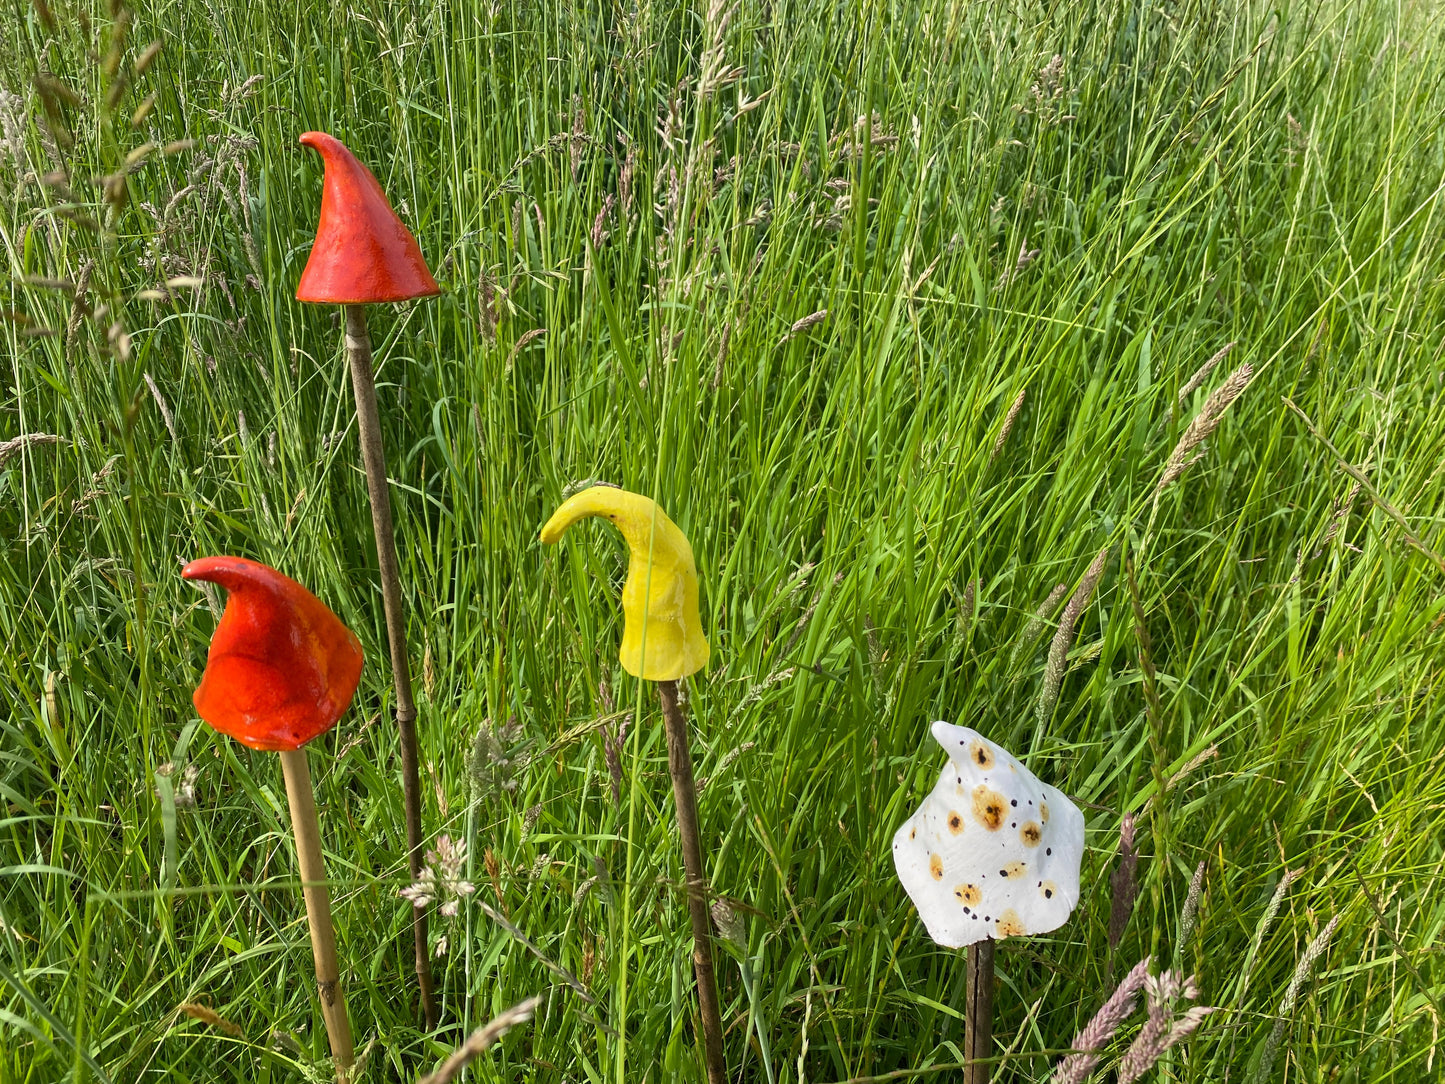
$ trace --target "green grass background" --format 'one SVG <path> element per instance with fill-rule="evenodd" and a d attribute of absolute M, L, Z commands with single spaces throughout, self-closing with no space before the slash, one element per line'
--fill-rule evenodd
<path fill-rule="evenodd" d="M 1417 1081 L 1441 1071 L 1445 718 L 1439 697 L 1445 576 L 1281 400 L 1290 397 L 1425 545 L 1443 549 L 1441 21 L 1430 3 L 744 2 L 731 14 L 679 2 L 143 3 L 123 39 L 106 4 L 11 0 L 0 23 L 0 238 L 6 262 L 0 440 L 46 432 L 65 443 L 13 445 L 0 470 L 0 1081 L 293 1081 L 327 1077 L 278 762 L 195 725 L 190 700 L 216 614 L 177 571 L 196 555 L 240 552 L 311 586 L 361 635 L 369 660 L 354 710 L 312 749 L 354 1023 L 374 1079 L 412 1080 L 496 1010 L 541 991 L 538 1018 L 473 1067 L 471 1080 L 700 1081 L 688 932 L 657 701 L 617 667 L 622 543 L 598 526 L 544 551 L 535 534 L 568 485 L 599 477 L 654 496 L 691 538 L 699 563 L 713 664 L 690 683 L 702 824 L 714 889 L 741 905 L 749 943 L 720 959 L 729 1064 L 737 1080 L 832 1081 L 957 1064 L 962 1040 L 964 956 L 932 945 L 892 873 L 888 841 L 940 769 L 926 726 L 938 716 L 980 728 L 1082 803 L 1089 823 L 1082 900 L 1057 933 L 999 947 L 996 1034 L 1011 1049 L 998 1080 L 1039 1081 L 1121 972 L 1143 955 L 1194 972 L 1213 1017 L 1159 1071 L 1168 1080 Z M 319 208 L 320 164 L 295 138 L 312 127 L 335 133 L 372 166 L 444 284 L 440 299 L 371 311 L 420 715 L 426 829 L 467 840 L 477 890 L 598 999 L 591 1007 L 473 905 L 436 924 L 444 1030 L 423 1035 L 413 1003 L 401 803 L 375 562 L 337 314 L 293 301 Z M 1048 633 L 1020 646 L 1026 625 L 1056 583 L 1074 587 L 1106 544 L 1108 569 L 1077 630 L 1057 709 L 1035 733 Z M 1164 460 L 1211 390 L 1244 361 L 1257 373 L 1189 471 L 1154 503 Z M 1112 966 L 1105 937 L 1120 818 L 1140 814 L 1140 902 Z M 1149 723 L 1124 559 L 1134 562 L 1163 708 Z M 631 712 L 620 804 L 612 796 L 602 734 Z M 1180 943 L 1183 897 L 1198 862 L 1205 884 L 1194 937 Z M 137 146 L 189 141 L 137 161 L 109 203 L 103 185 Z M 1288 997 L 1307 945 L 1336 917 L 1333 939 Z M 1188 376 L 1230 341 L 1234 351 L 1181 405 Z M 151 39 L 165 46 L 147 72 L 120 86 Z M 1005 413 L 1021 392 L 1024 407 L 995 460 Z M 208 1005 L 235 1033 L 177 1010 Z M 205 284 L 143 295 L 179 275 Z"/>

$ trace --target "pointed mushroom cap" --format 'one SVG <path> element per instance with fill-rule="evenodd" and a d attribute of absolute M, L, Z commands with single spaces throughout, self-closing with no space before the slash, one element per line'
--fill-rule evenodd
<path fill-rule="evenodd" d="M 1009 752 L 970 729 L 940 721 L 932 724 L 932 735 L 950 756 L 935 787 L 894 836 L 892 849 L 896 872 L 935 943 L 958 948 L 984 939 L 1034 935 L 1050 931 L 1065 923 L 1079 899 L 1079 873 L 1084 844 L 1084 819 L 1078 808 L 1059 790 L 1039 780 Z"/>
<path fill-rule="evenodd" d="M 325 133 L 312 131 L 302 135 L 299 142 L 320 152 L 324 163 L 323 194 L 315 243 L 295 294 L 300 301 L 351 304 L 400 301 L 439 294 L 439 288 L 428 269 L 415 238 L 396 215 L 374 175 L 340 141 Z"/>
<path fill-rule="evenodd" d="M 227 589 L 228 599 L 211 641 L 207 665 L 192 701 L 205 722 L 251 747 L 263 750 L 295 750 L 331 728 L 347 709 L 358 686 L 363 660 L 358 639 L 322 602 L 302 586 L 268 566 L 243 558 L 222 556 L 192 560 L 181 572 L 185 579 L 213 582 Z"/>
<path fill-rule="evenodd" d="M 650 498 L 612 486 L 600 485 L 580 491 L 562 504 L 551 516 L 541 531 L 541 542 L 554 544 L 569 527 L 585 517 L 607 518 L 622 534 L 629 547 L 629 566 L 621 597 L 624 614 L 624 629 L 619 658 L 624 669 L 631 675 L 654 681 L 675 680 L 693 673 L 705 666 L 711 653 L 699 619 L 699 587 L 693 552 L 685 535 Z"/>

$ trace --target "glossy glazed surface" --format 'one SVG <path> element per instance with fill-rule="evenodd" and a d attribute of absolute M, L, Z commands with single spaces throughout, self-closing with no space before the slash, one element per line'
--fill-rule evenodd
<path fill-rule="evenodd" d="M 295 750 L 331 728 L 349 706 L 359 682 L 363 659 L 358 639 L 324 604 L 301 585 L 264 564 L 239 557 L 209 557 L 190 562 L 181 573 L 185 579 L 213 582 L 225 588 L 229 596 L 211 642 L 207 665 L 192 701 L 205 722 L 251 747 L 266 750 Z"/>
<path fill-rule="evenodd" d="M 392 209 L 376 177 L 338 140 L 323 132 L 306 132 L 299 142 L 320 152 L 325 168 L 322 199 L 316 241 L 295 293 L 299 301 L 329 303 L 365 303 L 401 301 L 440 293 L 415 239 Z"/>
<path fill-rule="evenodd" d="M 705 667 L 711 652 L 700 623 L 697 574 L 692 549 L 685 535 L 650 498 L 611 486 L 594 486 L 572 496 L 555 511 L 540 533 L 545 544 L 556 542 L 573 523 L 592 516 L 608 520 L 621 532 L 629 547 L 629 567 L 621 598 L 625 621 L 619 660 L 628 673 L 651 681 L 676 680 Z"/>
<path fill-rule="evenodd" d="M 984 939 L 1028 936 L 1052 931 L 1065 923 L 1078 901 L 1085 836 L 1083 814 L 1063 792 L 1041 781 L 1007 750 L 972 729 L 938 721 L 931 725 L 932 738 L 949 755 L 934 789 L 895 834 L 892 849 L 896 872 L 935 943 L 958 948 Z"/>

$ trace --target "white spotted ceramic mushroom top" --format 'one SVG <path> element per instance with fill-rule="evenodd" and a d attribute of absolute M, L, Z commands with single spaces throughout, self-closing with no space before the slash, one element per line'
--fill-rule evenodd
<path fill-rule="evenodd" d="M 1084 816 L 1060 790 L 1040 781 L 1010 753 L 973 730 L 940 721 L 932 724 L 932 735 L 950 757 L 933 791 L 893 837 L 893 856 L 897 873 L 934 942 L 956 948 L 985 939 L 1040 934 L 1063 925 L 1079 897 L 1079 873 L 1084 844 Z"/>

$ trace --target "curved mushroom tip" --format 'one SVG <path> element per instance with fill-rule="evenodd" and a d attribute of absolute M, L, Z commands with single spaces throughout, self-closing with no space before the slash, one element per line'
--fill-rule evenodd
<path fill-rule="evenodd" d="M 555 544 L 570 526 L 583 519 L 593 517 L 604 517 L 616 522 L 617 516 L 632 507 L 631 497 L 652 504 L 648 499 L 613 486 L 595 485 L 578 492 L 563 502 L 549 518 L 541 530 L 540 539 L 544 544 Z"/>
<path fill-rule="evenodd" d="M 586 517 L 606 518 L 621 532 L 629 547 L 629 567 L 621 598 L 624 615 L 624 628 L 619 658 L 624 669 L 634 676 L 653 681 L 678 680 L 705 667 L 711 652 L 700 622 L 698 579 L 692 549 L 685 535 L 649 497 L 601 484 L 576 493 L 557 508 L 541 530 L 541 542 L 554 544 L 571 525 Z"/>
<path fill-rule="evenodd" d="M 216 583 L 228 591 L 228 599 L 210 645 L 206 668 L 192 698 L 198 713 L 209 725 L 253 748 L 265 750 L 295 750 L 331 728 L 349 706 L 359 683 L 363 660 L 359 639 L 318 599 L 304 587 L 269 566 L 243 558 L 222 556 L 193 560 L 182 569 L 183 579 Z"/>
<path fill-rule="evenodd" d="M 308 302 L 353 304 L 400 301 L 439 294 L 439 288 L 427 266 L 414 237 L 392 209 L 375 175 L 341 142 L 325 132 L 311 131 L 301 135 L 300 143 L 321 153 L 325 170 L 321 208 L 315 243 L 297 288 L 296 299 Z"/>

